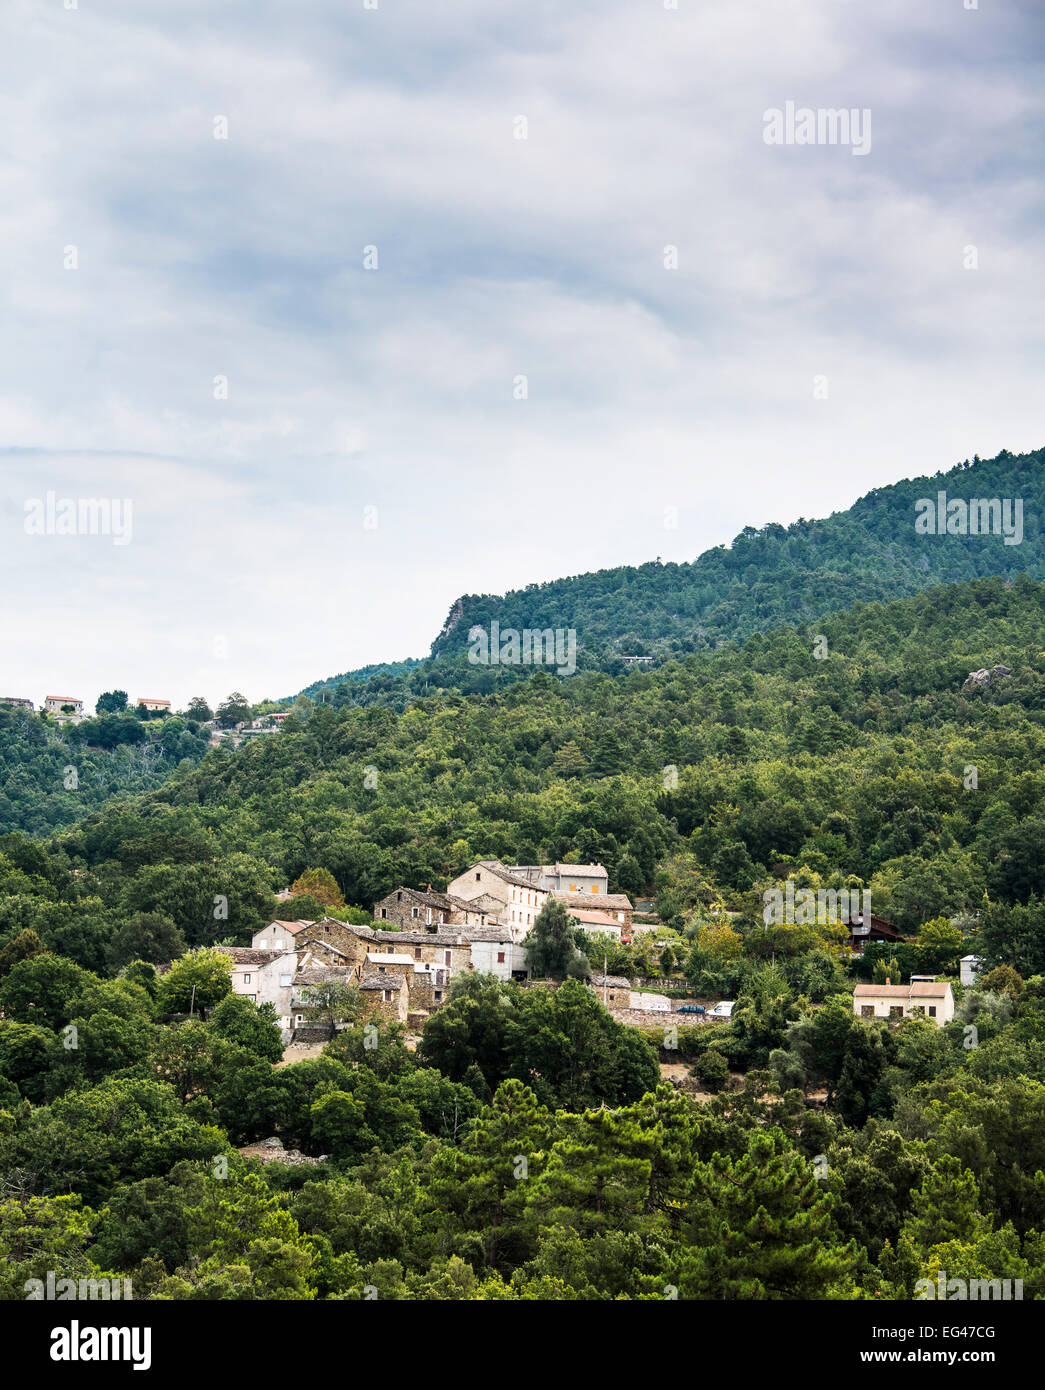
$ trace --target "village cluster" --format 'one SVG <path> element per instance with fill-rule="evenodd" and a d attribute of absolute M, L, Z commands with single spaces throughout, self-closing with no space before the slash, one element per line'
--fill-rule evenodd
<path fill-rule="evenodd" d="M 373 904 L 373 926 L 349 923 L 329 916 L 316 920 L 275 920 L 255 932 L 250 947 L 222 947 L 232 961 L 232 992 L 274 1007 L 285 1042 L 314 1040 L 322 1030 L 309 1019 L 310 993 L 327 982 L 341 982 L 360 989 L 365 1017 L 396 1021 L 419 1031 L 428 1016 L 444 1004 L 453 977 L 473 971 L 522 982 L 531 976 L 526 939 L 545 901 L 552 897 L 566 904 L 575 929 L 628 943 L 634 934 L 655 928 L 635 921 L 635 908 L 628 895 L 608 891 L 608 871 L 600 864 L 507 865 L 497 860 L 481 860 L 451 881 L 445 892 L 399 887 Z M 954 997 L 949 983 L 915 975 L 909 985 L 861 984 L 854 988 L 853 1007 L 857 1016 L 899 1019 L 919 1014 L 942 1026 L 954 1016 Z M 588 984 L 608 1008 L 639 1023 L 645 1014 L 667 1023 L 693 1020 L 667 994 L 635 989 L 625 977 L 593 973 Z M 850 949 L 859 952 L 867 940 L 895 940 L 900 936 L 890 924 L 872 917 L 852 923 Z M 723 1000 L 707 1016 L 729 1018 L 733 1003 Z M 975 969 L 972 957 L 962 962 L 964 976 Z"/>
<path fill-rule="evenodd" d="M 629 941 L 634 930 L 652 930 L 634 925 L 634 907 L 627 895 L 608 892 L 608 872 L 601 864 L 508 866 L 496 860 L 481 860 L 449 883 L 445 892 L 400 887 L 373 904 L 374 926 L 352 924 L 330 917 L 312 921 L 274 921 L 254 934 L 251 947 L 223 947 L 233 961 L 233 992 L 274 1006 L 286 1039 L 309 1035 L 308 996 L 310 987 L 334 979 L 360 988 L 366 1013 L 419 1028 L 430 1013 L 442 1005 L 455 975 L 476 971 L 506 979 L 526 980 L 530 973 L 524 940 L 549 896 L 564 901 L 577 929 Z M 624 978 L 593 976 L 592 984 L 609 1003 L 661 1012 L 671 1009 L 667 997 L 634 991 Z"/>

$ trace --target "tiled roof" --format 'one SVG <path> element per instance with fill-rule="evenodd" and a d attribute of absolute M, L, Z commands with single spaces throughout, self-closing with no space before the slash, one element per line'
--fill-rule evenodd
<path fill-rule="evenodd" d="M 489 925 L 478 927 L 463 927 L 462 933 L 466 942 L 494 942 L 511 944 L 513 939 L 509 928 Z"/>
<path fill-rule="evenodd" d="M 619 929 L 621 924 L 614 918 L 607 913 L 593 910 L 588 910 L 571 907 L 570 915 L 579 921 L 594 924 L 609 925 Z"/>
<path fill-rule="evenodd" d="M 574 875 L 578 877 L 608 877 L 606 868 L 599 864 L 562 864 L 556 863 L 551 870 L 557 875 Z"/>
<path fill-rule="evenodd" d="M 312 984 L 324 983 L 332 980 L 342 982 L 351 979 L 349 972 L 343 968 L 325 966 L 323 967 L 312 967 L 300 969 L 295 975 L 293 983 L 295 987 Z"/>
<path fill-rule="evenodd" d="M 314 922 L 306 920 L 298 920 L 292 921 L 281 919 L 275 919 L 269 923 L 269 927 L 276 926 L 283 928 L 292 934 L 296 934 L 305 928 L 314 924 Z"/>
<path fill-rule="evenodd" d="M 456 902 L 449 895 L 432 890 L 421 890 L 405 887 L 401 887 L 378 901 L 383 903 L 400 895 L 415 901 L 444 910 L 449 910 Z"/>
<path fill-rule="evenodd" d="M 908 985 L 857 984 L 854 989 L 854 997 L 924 998 L 934 998 L 945 997 L 951 986 L 946 982 L 913 982 Z"/>
<path fill-rule="evenodd" d="M 375 935 L 374 929 L 370 926 L 345 922 L 335 918 L 326 917 L 305 925 L 321 929 L 328 923 L 364 939 L 372 939 Z"/>
<path fill-rule="evenodd" d="M 537 886 L 529 880 L 514 873 L 510 867 L 506 866 L 499 861 L 479 861 L 479 867 L 485 868 L 508 883 L 534 890 Z"/>
<path fill-rule="evenodd" d="M 232 959 L 236 965 L 265 965 L 287 953 L 279 951 L 240 947 L 221 947 L 220 950 Z"/>
<path fill-rule="evenodd" d="M 398 974 L 376 973 L 364 975 L 360 987 L 365 990 L 384 989 L 401 989 L 404 985 L 404 977 Z"/>
<path fill-rule="evenodd" d="M 372 938 L 383 943 L 432 944 L 437 945 L 452 946 L 461 945 L 464 928 L 445 927 L 432 931 L 376 931 L 372 933 Z"/>
<path fill-rule="evenodd" d="M 600 988 L 604 986 L 611 988 L 622 988 L 631 989 L 631 982 L 627 979 L 623 977 L 598 975 L 593 974 L 588 982 L 592 985 Z"/>
<path fill-rule="evenodd" d="M 626 894 L 593 894 L 568 893 L 561 891 L 553 891 L 552 896 L 559 900 L 574 906 L 581 906 L 594 910 L 604 907 L 632 910 L 632 904 Z"/>

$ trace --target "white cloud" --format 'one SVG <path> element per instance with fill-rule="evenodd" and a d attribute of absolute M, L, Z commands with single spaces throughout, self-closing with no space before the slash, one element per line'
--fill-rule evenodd
<path fill-rule="evenodd" d="M 827 513 L 873 486 L 973 454 L 1040 446 L 1040 333 L 1033 287 L 1045 271 L 1036 171 L 1041 69 L 1030 59 L 1040 19 L 1030 3 L 998 9 L 758 0 L 666 10 L 654 0 L 492 7 L 484 0 L 381 0 L 381 7 L 184 2 L 160 12 L 123 0 L 66 10 L 17 1 L 0 21 L 5 66 L 0 254 L 9 272 L 0 291 L 0 466 L 7 681 L 40 698 L 43 684 L 139 685 L 152 694 L 286 693 L 323 674 L 425 651 L 455 596 L 651 557 L 686 559 L 751 523 Z M 22 503 L 50 487 L 86 496 L 134 496 L 135 542 L 121 550 L 98 538 L 26 538 Z M 764 145 L 762 112 L 786 102 L 872 108 L 873 152 Z M 812 400 L 813 375 L 829 377 L 830 399 Z M 361 268 L 366 244 L 379 246 L 380 270 Z M 380 530 L 363 530 L 363 507 L 379 507 Z M 679 530 L 663 529 L 664 506 L 679 507 Z M 518 373 L 529 377 L 529 400 L 511 397 Z M 214 116 L 228 116 L 229 140 L 213 139 Z M 214 635 L 228 637 L 228 659 L 212 659 Z M 979 248 L 979 270 L 961 266 L 967 244 Z M 663 269 L 665 245 L 678 247 L 679 270 Z M 529 139 L 512 138 L 518 114 L 528 117 Z M 228 400 L 214 399 L 216 376 L 228 377 Z M 71 243 L 80 267 L 62 268 Z"/>

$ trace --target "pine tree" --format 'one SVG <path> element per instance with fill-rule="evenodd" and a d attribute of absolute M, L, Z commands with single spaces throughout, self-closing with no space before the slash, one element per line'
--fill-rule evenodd
<path fill-rule="evenodd" d="M 541 909 L 525 941 L 531 970 L 536 978 L 564 979 L 569 976 L 580 978 L 588 973 L 587 962 L 578 950 L 574 938 L 575 925 L 565 906 L 560 900 L 549 897 Z"/>

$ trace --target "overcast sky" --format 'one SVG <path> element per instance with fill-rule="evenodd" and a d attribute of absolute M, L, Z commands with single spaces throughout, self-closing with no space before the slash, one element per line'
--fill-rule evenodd
<path fill-rule="evenodd" d="M 873 487 L 972 457 L 1043 445 L 1043 37 L 1041 0 L 793 0 L 488 0 L 176 0 L 7 1 L 0 12 L 0 562 L 4 587 L 0 695 L 95 695 L 115 685 L 137 696 L 277 697 L 364 663 L 424 655 L 456 597 L 652 558 L 687 560 L 750 525 L 829 514 Z M 870 109 L 870 147 L 766 144 L 764 114 L 796 107 Z M 26 534 L 27 506 L 54 497 L 132 500 L 132 537 Z"/>

